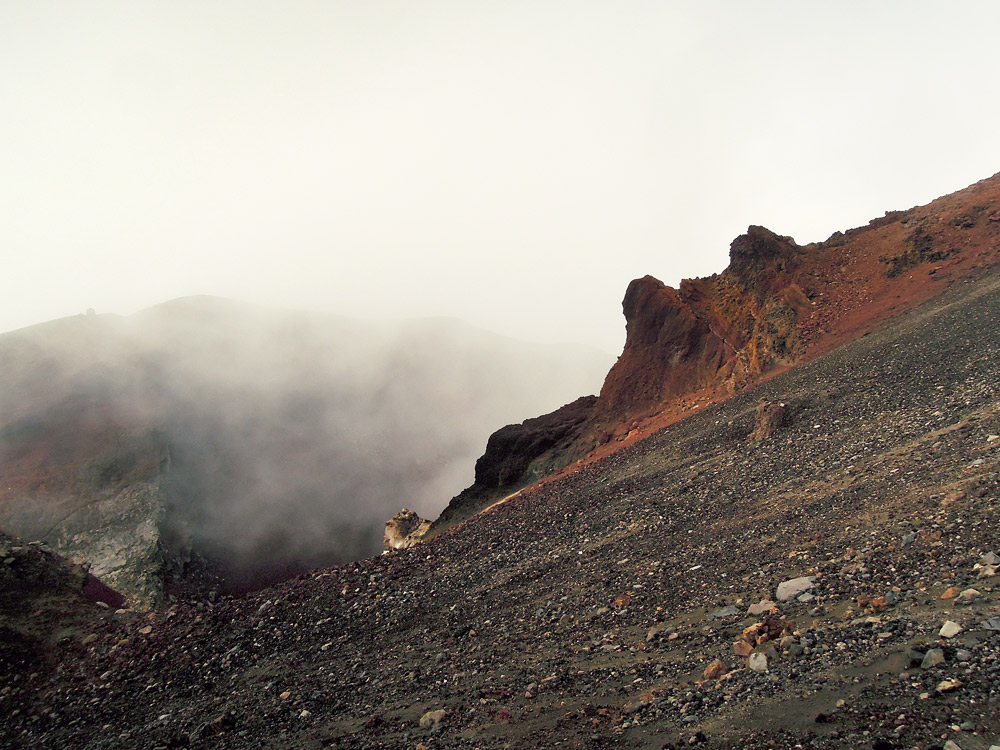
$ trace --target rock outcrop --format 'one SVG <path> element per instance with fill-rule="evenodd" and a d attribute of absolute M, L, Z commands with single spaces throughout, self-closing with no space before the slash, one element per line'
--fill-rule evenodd
<path fill-rule="evenodd" d="M 505 426 L 490 436 L 485 453 L 475 463 L 475 483 L 455 497 L 434 523 L 433 528 L 437 531 L 472 515 L 488 505 L 553 472 L 569 461 L 582 429 L 592 417 L 597 401 L 596 396 L 585 396 L 549 414 L 526 420 L 522 423 Z"/>
<path fill-rule="evenodd" d="M 414 511 L 404 508 L 385 524 L 384 547 L 388 550 L 396 550 L 409 548 L 419 543 L 430 528 L 431 522 L 422 518 Z"/>
<path fill-rule="evenodd" d="M 675 291 L 649 275 L 630 283 L 623 301 L 627 338 L 622 355 L 606 377 L 595 416 L 597 422 L 612 425 L 659 408 L 667 400 L 707 387 L 721 385 L 734 393 L 775 367 L 795 361 L 804 350 L 797 328 L 798 317 L 811 307 L 794 278 L 794 272 L 801 264 L 804 250 L 787 237 L 781 237 L 762 227 L 751 226 L 746 234 L 735 239 L 731 246 L 729 267 L 721 274 L 704 279 L 686 280 Z"/>

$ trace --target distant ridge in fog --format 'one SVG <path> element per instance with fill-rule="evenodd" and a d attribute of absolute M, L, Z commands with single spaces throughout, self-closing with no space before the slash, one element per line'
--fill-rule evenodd
<path fill-rule="evenodd" d="M 511 340 L 446 318 L 373 323 L 332 315 L 272 310 L 210 297 L 191 297 L 171 301 L 128 317 L 89 315 L 63 319 L 0 335 L 0 372 L 6 384 L 0 397 L 0 528 L 28 538 L 42 538 L 71 556 L 91 563 L 112 582 L 121 578 L 115 544 L 130 545 L 142 536 L 133 527 L 153 515 L 155 543 L 149 553 L 164 571 L 146 589 L 177 577 L 191 547 L 226 567 L 231 578 L 249 583 L 307 567 L 375 554 L 380 548 L 382 524 L 403 505 L 433 517 L 471 479 L 478 448 L 495 427 L 558 406 L 582 392 L 597 392 L 612 357 L 580 346 L 547 346 Z M 115 533 L 100 530 L 111 518 L 118 525 Z M 135 523 L 122 529 L 119 519 L 135 516 Z"/>

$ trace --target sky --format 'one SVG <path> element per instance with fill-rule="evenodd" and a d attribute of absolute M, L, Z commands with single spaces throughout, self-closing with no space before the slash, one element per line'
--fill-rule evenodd
<path fill-rule="evenodd" d="M 650 274 L 670 284 L 724 270 L 731 240 L 755 223 L 806 243 L 949 193 L 1000 171 L 997 31 L 1000 2 L 780 2 L 674 2 L 357 0 L 52 2 L 34 0 L 0 4 L 0 332 L 87 310 L 127 314 L 172 298 L 203 293 L 288 308 L 335 312 L 362 318 L 452 316 L 518 339 L 588 343 L 616 355 L 625 341 L 620 302 L 630 279 Z"/>

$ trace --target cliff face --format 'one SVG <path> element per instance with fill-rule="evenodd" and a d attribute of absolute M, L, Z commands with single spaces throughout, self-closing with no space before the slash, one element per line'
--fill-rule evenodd
<path fill-rule="evenodd" d="M 594 396 L 585 396 L 549 414 L 526 420 L 522 423 L 505 426 L 490 436 L 485 453 L 477 460 L 475 468 L 475 482 L 452 500 L 431 527 L 435 532 L 472 515 L 488 505 L 549 474 L 570 462 L 575 455 L 574 445 L 582 430 L 592 418 L 598 399 Z"/>
<path fill-rule="evenodd" d="M 721 275 L 695 280 L 685 280 L 677 291 L 648 276 L 631 282 L 622 301 L 628 337 L 621 357 L 610 371 L 602 389 L 596 420 L 611 423 L 634 417 L 668 399 L 721 383 L 733 393 L 774 367 L 794 361 L 804 350 L 796 328 L 799 316 L 810 305 L 792 279 L 794 270 L 801 265 L 803 250 L 789 238 L 779 236 L 762 227 L 753 226 L 731 244 L 730 265 Z"/>
<path fill-rule="evenodd" d="M 943 291 L 948 285 L 975 276 L 980 269 L 996 264 L 1000 255 L 1000 174 L 961 191 L 907 211 L 890 212 L 866 226 L 833 235 L 825 242 L 802 246 L 761 226 L 753 226 L 731 243 L 729 266 L 721 273 L 703 279 L 684 280 L 676 290 L 649 275 L 630 282 L 622 302 L 627 334 L 623 353 L 607 375 L 599 397 L 586 416 L 566 426 L 558 453 L 510 438 L 525 426 L 508 426 L 494 434 L 481 461 L 514 469 L 530 464 L 550 472 L 587 456 L 593 451 L 610 452 L 617 443 L 681 418 L 688 410 L 742 391 L 776 370 L 793 365 L 861 335 Z M 477 483 L 455 498 L 443 514 L 451 523 L 473 514 L 498 496 L 477 491 L 480 481 L 477 469 Z M 509 472 L 504 488 L 523 486 L 538 478 L 539 472 Z"/>

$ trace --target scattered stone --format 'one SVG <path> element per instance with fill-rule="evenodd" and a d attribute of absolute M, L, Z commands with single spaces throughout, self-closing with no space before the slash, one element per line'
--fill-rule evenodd
<path fill-rule="evenodd" d="M 926 653 L 915 649 L 909 649 L 905 652 L 910 666 L 921 666 L 923 661 L 926 657 Z"/>
<path fill-rule="evenodd" d="M 991 551 L 992 552 L 987 553 L 981 557 L 980 562 L 981 565 L 991 565 L 993 566 L 1000 565 L 1000 557 L 996 553 Z"/>
<path fill-rule="evenodd" d="M 971 604 L 973 602 L 981 598 L 982 594 L 977 590 L 969 588 L 963 591 L 959 594 L 956 600 L 956 604 L 963 605 Z"/>
<path fill-rule="evenodd" d="M 719 659 L 716 659 L 708 665 L 703 674 L 705 680 L 717 679 L 729 672 L 729 666 L 723 661 Z"/>
<path fill-rule="evenodd" d="M 299 718 L 303 719 L 307 719 L 311 717 L 311 712 L 306 709 L 304 709 L 299 713 Z"/>
<path fill-rule="evenodd" d="M 952 599 L 956 597 L 960 594 L 961 590 L 959 587 L 950 587 L 942 594 L 941 599 L 947 600 Z"/>
<path fill-rule="evenodd" d="M 152 626 L 146 626 L 138 630 L 139 634 L 147 635 L 151 633 L 152 631 Z"/>
<path fill-rule="evenodd" d="M 740 609 L 733 605 L 730 605 L 713 611 L 709 616 L 712 619 L 724 619 L 736 617 L 740 616 Z"/>
<path fill-rule="evenodd" d="M 815 584 L 816 576 L 799 577 L 782 582 L 777 588 L 776 593 L 777 600 L 782 602 L 787 601 L 799 595 L 812 588 Z"/>
<path fill-rule="evenodd" d="M 959 688 L 963 685 L 959 680 L 953 679 L 948 679 L 940 682 L 937 686 L 936 691 L 939 693 L 951 692 Z"/>
<path fill-rule="evenodd" d="M 920 662 L 920 667 L 924 669 L 932 668 L 943 663 L 945 659 L 943 650 L 939 648 L 929 650 Z"/>
<path fill-rule="evenodd" d="M 915 541 L 917 537 L 917 532 L 915 531 L 907 534 L 903 536 L 901 542 L 901 546 L 904 547 L 911 546 Z"/>
<path fill-rule="evenodd" d="M 776 608 L 775 602 L 766 599 L 750 606 L 747 611 L 747 615 L 756 616 L 774 611 Z"/>
<path fill-rule="evenodd" d="M 992 631 L 1000 631 L 1000 616 L 996 617 L 993 617 L 986 620 L 981 623 L 981 628 Z"/>
<path fill-rule="evenodd" d="M 939 632 L 939 636 L 948 639 L 952 638 L 959 634 L 963 629 L 958 623 L 948 620 L 942 626 Z"/>
<path fill-rule="evenodd" d="M 745 658 L 749 656 L 753 651 L 753 647 L 747 641 L 739 640 L 734 645 L 733 649 L 737 656 Z"/>
<path fill-rule="evenodd" d="M 661 637 L 668 632 L 669 629 L 667 625 L 660 624 L 651 627 L 647 632 L 646 639 L 646 643 L 650 643 Z"/>
<path fill-rule="evenodd" d="M 287 700 L 290 696 L 291 695 L 290 691 L 283 691 L 278 697 L 282 700 Z"/>
<path fill-rule="evenodd" d="M 958 744 L 951 740 L 949 740 L 944 743 L 943 750 L 963 750 Z"/>
<path fill-rule="evenodd" d="M 768 671 L 768 657 L 763 653 L 758 652 L 751 654 L 748 660 L 748 666 L 752 671 L 759 672 L 764 672 Z"/>
<path fill-rule="evenodd" d="M 786 404 L 782 402 L 770 402 L 766 400 L 761 400 L 758 405 L 755 417 L 755 427 L 751 437 L 754 442 L 760 443 L 774 435 L 780 428 L 784 421 L 786 413 Z"/>
<path fill-rule="evenodd" d="M 420 727 L 433 730 L 438 728 L 447 713 L 445 709 L 439 709 L 424 713 L 419 722 Z"/>

